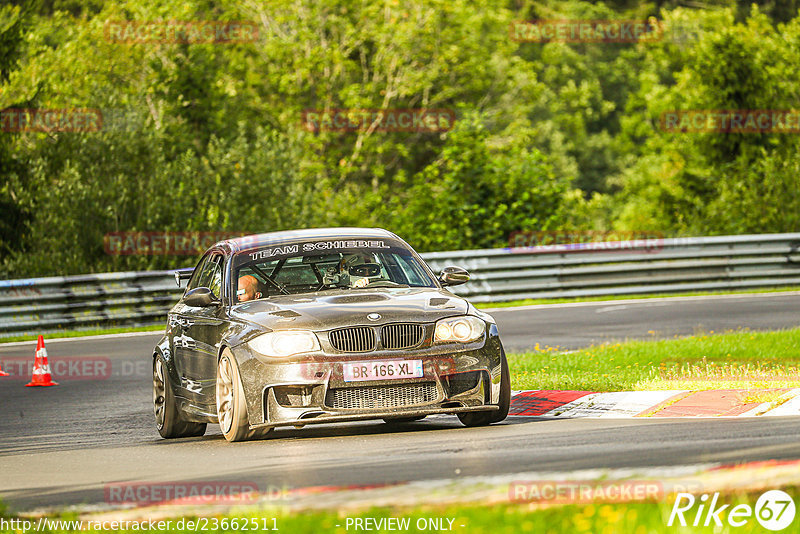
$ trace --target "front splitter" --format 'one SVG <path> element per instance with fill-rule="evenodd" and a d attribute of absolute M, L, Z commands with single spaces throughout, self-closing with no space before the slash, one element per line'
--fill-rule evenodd
<path fill-rule="evenodd" d="M 497 411 L 500 406 L 492 405 L 483 405 L 479 406 L 442 408 L 419 409 L 409 410 L 374 412 L 376 411 L 317 416 L 278 422 L 271 422 L 254 425 L 250 425 L 250 430 L 291 426 L 295 427 L 316 424 L 347 422 L 388 418 L 399 418 L 435 415 L 455 415 L 459 413 Z"/>

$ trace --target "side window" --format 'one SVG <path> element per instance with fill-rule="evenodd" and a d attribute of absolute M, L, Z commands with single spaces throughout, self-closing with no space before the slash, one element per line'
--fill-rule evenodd
<path fill-rule="evenodd" d="M 208 280 L 207 285 L 211 290 L 215 297 L 220 298 L 221 294 L 222 280 L 222 268 L 221 264 L 222 256 L 216 255 L 208 264 Z"/>
<path fill-rule="evenodd" d="M 205 255 L 200 261 L 193 272 L 193 274 L 187 286 L 187 291 L 205 285 L 201 282 L 203 279 L 203 272 L 212 256 L 210 255 Z"/>
<path fill-rule="evenodd" d="M 222 282 L 222 256 L 218 254 L 210 255 L 203 258 L 196 268 L 187 289 L 194 289 L 198 287 L 208 287 L 217 298 L 220 297 Z"/>

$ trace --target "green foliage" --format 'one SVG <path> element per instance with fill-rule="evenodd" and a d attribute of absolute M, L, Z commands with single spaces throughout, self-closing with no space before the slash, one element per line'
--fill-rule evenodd
<path fill-rule="evenodd" d="M 628 115 L 618 140 L 628 151 L 631 163 L 611 181 L 622 190 L 616 197 L 615 226 L 622 228 L 651 229 L 694 235 L 749 232 L 754 233 L 798 231 L 797 190 L 800 185 L 800 178 L 795 171 L 799 143 L 797 133 L 725 133 L 721 132 L 673 133 L 659 130 L 659 118 L 663 112 L 673 110 L 790 110 L 796 107 L 800 78 L 799 17 L 786 25 L 776 25 L 755 9 L 745 22 L 736 22 L 732 11 L 697 12 L 678 9 L 665 14 L 668 35 L 678 28 L 691 28 L 689 43 L 666 40 L 647 49 L 645 68 L 639 75 L 641 90 L 628 101 Z"/>
<path fill-rule="evenodd" d="M 559 209 L 564 201 L 568 183 L 564 180 L 557 180 L 544 156 L 536 148 L 514 147 L 493 150 L 488 144 L 489 135 L 477 116 L 464 118 L 449 135 L 438 159 L 430 164 L 411 179 L 408 192 L 399 196 L 399 202 L 395 199 L 393 212 L 398 232 L 408 238 L 413 245 L 421 250 L 452 250 L 460 247 L 470 248 L 508 246 L 508 234 L 519 229 L 550 229 L 558 224 Z"/>
<path fill-rule="evenodd" d="M 620 115 L 630 94 L 637 86 L 637 66 L 642 62 L 643 48 L 622 43 L 600 44 L 592 42 L 584 43 L 566 43 L 555 41 L 546 43 L 521 43 L 518 53 L 540 77 L 539 92 L 529 112 L 535 133 L 532 143 L 552 158 L 557 174 L 574 179 L 574 184 L 582 189 L 587 197 L 593 193 L 607 191 L 606 179 L 618 171 L 619 152 L 614 145 L 614 136 L 620 131 Z M 605 20 L 628 19 L 603 4 L 578 1 L 555 4 L 549 8 L 527 13 L 524 19 Z"/>
<path fill-rule="evenodd" d="M 763 10 L 724 0 L 699 10 L 676 7 L 677 2 L 551 0 L 517 4 L 493 0 L 380 1 L 308 0 L 179 1 L 17 0 L 0 6 L 0 108 L 87 108 L 103 110 L 104 128 L 95 132 L 0 132 L 0 277 L 12 277 L 184 266 L 196 258 L 152 256 L 110 256 L 103 250 L 103 235 L 123 231 L 211 231 L 258 232 L 301 227 L 348 225 L 387 227 L 422 250 L 503 247 L 512 231 L 623 229 L 660 231 L 665 234 L 798 231 L 798 139 L 792 134 L 683 134 L 660 131 L 658 121 L 662 111 L 680 109 L 792 109 L 800 92 L 800 16 L 785 3 L 763 3 Z M 667 31 L 661 41 L 642 43 L 520 43 L 508 38 L 511 21 L 537 19 L 644 19 L 650 15 L 663 19 Z M 446 108 L 458 114 L 455 128 L 448 132 L 310 131 L 303 123 L 304 110 Z M 108 21 L 256 21 L 259 32 L 256 42 L 219 44 L 117 43 L 104 37 Z"/>
<path fill-rule="evenodd" d="M 310 215 L 309 200 L 315 192 L 297 179 L 297 150 L 291 142 L 276 132 L 259 127 L 249 136 L 242 126 L 238 135 L 226 140 L 212 137 L 199 153 L 190 149 L 178 154 L 170 154 L 165 139 L 149 130 L 142 131 L 138 137 L 120 142 L 117 134 L 98 133 L 83 137 L 63 136 L 41 148 L 31 159 L 32 176 L 23 201 L 27 205 L 49 206 L 55 209 L 41 211 L 29 227 L 31 242 L 47 252 L 48 268 L 60 272 L 85 272 L 89 270 L 110 270 L 164 268 L 176 264 L 176 259 L 159 256 L 108 256 L 104 249 L 104 233 L 123 231 L 157 232 L 206 231 L 225 231 L 253 233 L 301 227 Z M 40 258 L 37 254 L 23 254 L 10 261 L 9 268 L 19 272 L 36 271 Z M 69 159 L 61 160 L 60 154 L 69 154 Z"/>
<path fill-rule="evenodd" d="M 14 140 L 9 133 L 0 133 L 0 215 L 0 259 L 20 249 L 19 236 L 25 232 L 24 224 L 30 219 L 30 215 L 19 204 L 12 183 L 25 180 L 26 168 L 14 150 Z M 24 48 L 22 37 L 30 23 L 30 11 L 19 6 L 3 5 L 0 9 L 0 89 L 9 79 L 18 66 L 19 61 L 23 54 Z M 19 107 L 31 103 L 33 98 L 19 97 L 15 100 L 9 101 L 9 107 Z"/>

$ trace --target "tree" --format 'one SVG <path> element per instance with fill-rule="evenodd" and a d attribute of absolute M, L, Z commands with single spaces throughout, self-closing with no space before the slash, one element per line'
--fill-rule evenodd
<path fill-rule="evenodd" d="M 14 151 L 15 133 L 11 125 L 5 124 L 0 132 L 0 215 L 0 264 L 3 257 L 22 250 L 25 224 L 30 218 L 30 212 L 19 203 L 18 190 L 23 187 L 26 180 L 27 168 Z M 29 2 L 22 5 L 0 5 L 0 117 L 11 109 L 30 107 L 36 100 L 37 92 L 36 88 L 26 93 L 14 93 L 9 90 L 8 82 L 16 74 L 19 62 L 24 52 L 24 38 L 29 26 L 32 6 Z"/>

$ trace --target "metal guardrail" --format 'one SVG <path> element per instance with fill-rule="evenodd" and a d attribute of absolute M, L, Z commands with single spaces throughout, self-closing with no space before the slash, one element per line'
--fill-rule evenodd
<path fill-rule="evenodd" d="M 432 253 L 423 256 L 434 271 L 448 264 L 460 265 L 472 273 L 470 283 L 453 288 L 454 293 L 468 297 L 473 302 L 495 302 L 523 299 L 584 297 L 743 289 L 800 285 L 800 233 L 657 239 L 635 241 L 582 243 L 524 248 Z"/>
<path fill-rule="evenodd" d="M 579 243 L 547 246 L 429 253 L 421 255 L 436 273 L 448 264 L 467 268 L 472 276 L 469 283 L 452 288 L 454 292 L 476 302 L 497 302 L 520 299 L 604 296 L 760 288 L 800 285 L 800 233 L 656 239 L 632 241 Z M 75 330 L 101 326 L 164 324 L 166 313 L 183 291 L 176 286 L 172 271 L 121 273 L 0 281 L 0 337 L 65 329 Z"/>
<path fill-rule="evenodd" d="M 182 293 L 182 289 L 177 287 L 171 270 L 148 272 L 109 273 L 90 275 L 0 281 L 0 337 L 28 333 L 39 333 L 56 330 L 77 329 L 118 325 L 140 326 L 158 324 L 164 324 L 167 310 L 172 307 Z"/>

